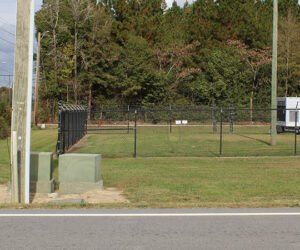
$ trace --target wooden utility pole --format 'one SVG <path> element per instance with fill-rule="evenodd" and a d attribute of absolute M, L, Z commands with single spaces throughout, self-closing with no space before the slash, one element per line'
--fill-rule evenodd
<path fill-rule="evenodd" d="M 37 51 L 36 68 L 36 78 L 35 95 L 35 123 L 36 127 L 38 123 L 38 107 L 39 89 L 39 76 L 40 58 L 40 48 L 41 34 L 42 33 L 38 32 L 38 44 Z"/>
<path fill-rule="evenodd" d="M 13 101 L 12 130 L 17 133 L 17 158 L 18 156 L 17 165 L 13 164 L 13 168 L 18 171 L 20 202 L 23 203 L 30 203 L 30 146 L 31 124 L 32 92 L 32 82 L 33 60 L 33 37 L 34 15 L 34 0 L 17 0 L 17 13 L 16 36 L 14 76 Z"/>
<path fill-rule="evenodd" d="M 10 75 L 9 76 L 9 109 L 11 113 L 11 88 Z"/>
<path fill-rule="evenodd" d="M 272 58 L 272 84 L 271 105 L 271 109 L 272 107 L 271 116 L 271 145 L 276 145 L 276 137 L 277 133 L 276 129 L 277 117 L 277 69 L 277 55 L 278 27 L 278 2 L 277 0 L 273 0 L 273 37 Z"/>
<path fill-rule="evenodd" d="M 19 185 L 19 179 L 18 172 L 16 168 L 12 167 L 11 174 L 11 191 L 12 189 L 11 195 L 11 199 L 12 203 L 18 203 L 20 202 Z M 17 147 L 17 135 L 16 131 L 13 131 L 12 134 L 11 142 L 12 142 L 11 146 L 12 152 L 11 158 L 12 166 L 17 166 L 18 156 L 17 157 L 18 152 Z"/>

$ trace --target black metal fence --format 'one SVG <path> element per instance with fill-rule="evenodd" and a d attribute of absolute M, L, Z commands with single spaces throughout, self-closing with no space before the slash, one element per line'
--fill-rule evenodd
<path fill-rule="evenodd" d="M 57 150 L 57 154 L 63 154 L 81 139 L 87 132 L 87 125 L 88 111 L 86 106 L 78 105 L 65 104 L 59 103 L 59 110 L 58 133 Z"/>
<path fill-rule="evenodd" d="M 292 111 L 297 116 L 294 125 L 285 130 L 285 133 L 278 134 L 276 147 L 270 145 L 270 127 L 271 109 L 257 108 L 258 109 L 236 108 L 232 106 L 225 108 L 215 107 L 209 108 L 175 108 L 171 107 L 165 108 L 148 108 L 127 107 L 116 109 L 108 109 L 85 111 L 88 118 L 85 129 L 86 134 L 93 135 L 93 139 L 82 148 L 79 152 L 92 153 L 99 153 L 106 157 L 137 157 L 198 156 L 211 157 L 228 156 L 232 157 L 239 156 L 282 156 L 297 155 L 297 144 L 299 144 L 299 116 L 295 109 L 286 109 L 285 113 Z M 61 131 L 72 131 L 72 127 L 60 124 Z M 61 122 L 68 123 L 68 118 L 62 117 Z M 66 150 L 70 144 L 63 148 Z M 283 132 L 280 128 L 277 132 Z"/>

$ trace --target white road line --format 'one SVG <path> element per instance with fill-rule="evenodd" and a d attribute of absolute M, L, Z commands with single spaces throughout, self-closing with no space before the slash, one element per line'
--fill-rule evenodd
<path fill-rule="evenodd" d="M 242 216 L 300 216 L 300 212 L 267 212 L 264 212 L 260 213 L 153 213 L 145 214 L 141 213 L 135 214 L 83 214 L 0 214 L 0 217 L 220 217 L 224 217 L 229 216 L 227 217 Z"/>

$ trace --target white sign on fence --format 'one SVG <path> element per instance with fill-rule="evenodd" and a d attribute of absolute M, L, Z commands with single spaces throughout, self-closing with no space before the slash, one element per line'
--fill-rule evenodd
<path fill-rule="evenodd" d="M 176 120 L 176 125 L 181 125 L 181 120 Z"/>
<path fill-rule="evenodd" d="M 188 125 L 188 121 L 186 120 L 182 120 L 182 124 L 186 125 L 187 123 Z"/>

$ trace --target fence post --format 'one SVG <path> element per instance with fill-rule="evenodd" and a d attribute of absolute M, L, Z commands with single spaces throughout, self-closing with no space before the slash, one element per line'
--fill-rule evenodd
<path fill-rule="evenodd" d="M 234 106 L 232 102 L 230 112 L 230 133 L 233 134 L 233 129 L 234 115 Z"/>
<path fill-rule="evenodd" d="M 128 116 L 127 114 L 128 118 L 128 123 L 127 126 L 128 124 L 127 128 L 127 132 L 129 135 L 130 121 L 130 107 L 128 104 L 128 112 L 127 110 Z"/>
<path fill-rule="evenodd" d="M 66 139 L 68 135 L 68 131 L 66 131 L 66 122 L 67 116 L 68 118 L 66 111 L 65 113 L 64 108 L 63 106 L 60 114 L 61 119 L 60 117 L 60 125 L 62 137 L 60 138 L 62 138 L 61 143 L 62 147 L 61 145 L 62 151 L 59 153 L 64 153 L 66 148 L 66 145 L 68 145 L 68 143 Z"/>
<path fill-rule="evenodd" d="M 72 117 L 73 117 L 72 121 L 73 125 L 73 131 L 72 144 L 73 146 L 76 142 L 76 111 L 73 106 L 73 112 Z"/>
<path fill-rule="evenodd" d="M 91 110 L 88 110 L 88 106 L 86 106 L 85 115 L 84 114 L 85 122 L 85 136 L 87 134 L 88 124 L 88 119 L 92 120 L 91 119 Z"/>
<path fill-rule="evenodd" d="M 62 137 L 61 122 L 61 118 L 62 106 L 61 102 L 58 102 L 59 107 L 58 122 L 58 139 L 56 149 L 57 152 L 56 153 L 58 156 L 61 152 L 62 144 Z"/>
<path fill-rule="evenodd" d="M 172 107 L 173 106 L 169 105 L 170 112 L 169 113 L 169 121 L 170 133 L 172 133 Z"/>
<path fill-rule="evenodd" d="M 135 114 L 134 129 L 134 158 L 136 158 L 137 154 L 137 110 L 135 110 Z"/>
<path fill-rule="evenodd" d="M 221 106 L 220 113 L 220 157 L 222 157 L 222 133 L 223 119 L 223 109 Z"/>
<path fill-rule="evenodd" d="M 298 102 L 297 102 L 295 114 L 295 135 L 294 150 L 294 156 L 298 155 L 297 154 L 297 128 L 298 112 Z"/>
<path fill-rule="evenodd" d="M 67 124 L 68 128 L 67 129 L 66 134 L 68 138 L 67 148 L 69 148 L 69 144 L 70 146 L 72 142 L 71 141 L 72 137 L 71 139 L 72 131 L 71 132 L 72 127 L 72 120 L 71 122 L 72 115 L 70 118 L 71 111 L 67 112 L 65 112 L 67 118 L 68 117 L 67 121 L 68 120 Z"/>
<path fill-rule="evenodd" d="M 75 129 L 74 137 L 75 135 L 74 140 L 74 144 L 78 143 L 77 142 L 78 125 L 78 113 L 77 106 L 75 106 L 74 117 L 75 123 L 74 121 L 75 127 L 74 131 Z"/>
<path fill-rule="evenodd" d="M 216 111 L 216 105 L 214 101 L 213 105 L 213 109 L 212 114 L 213 118 L 212 116 L 213 122 L 213 134 L 216 134 L 217 132 L 217 126 Z"/>
<path fill-rule="evenodd" d="M 73 109 L 72 109 L 69 114 L 70 116 L 70 120 L 71 120 L 70 124 L 71 128 L 70 133 L 71 131 L 71 143 L 68 145 L 73 145 L 74 143 L 74 113 Z"/>

